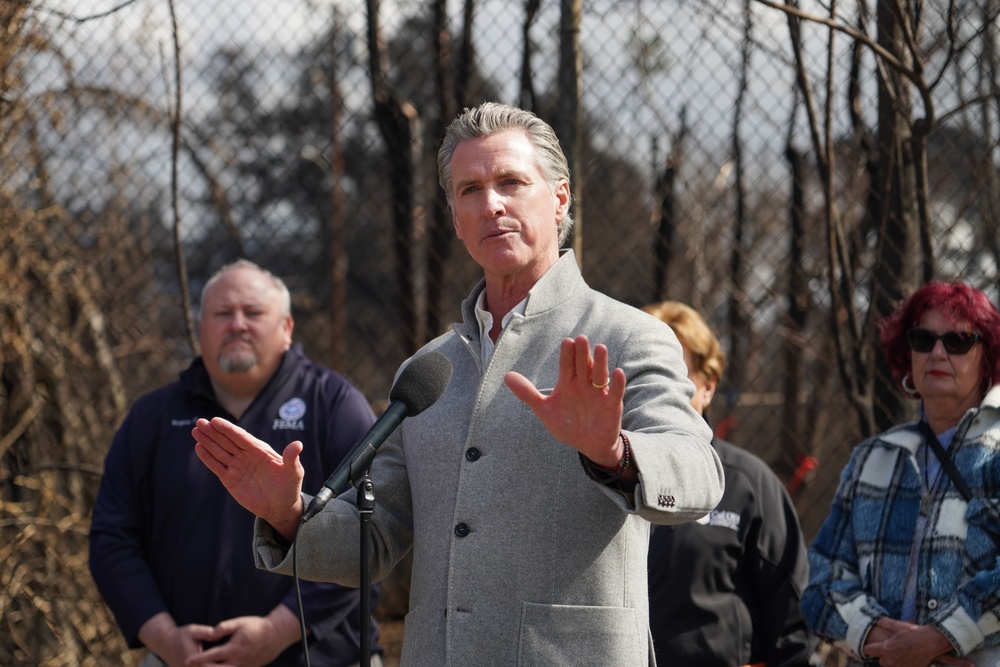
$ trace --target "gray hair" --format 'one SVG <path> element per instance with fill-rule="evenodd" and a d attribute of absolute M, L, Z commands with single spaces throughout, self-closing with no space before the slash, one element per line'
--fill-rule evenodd
<path fill-rule="evenodd" d="M 201 292 L 199 311 L 199 321 L 203 315 L 205 308 L 205 301 L 206 295 L 211 287 L 226 274 L 236 269 L 247 269 L 256 271 L 268 278 L 279 293 L 279 305 L 281 309 L 282 315 L 289 315 L 291 311 L 291 302 L 290 293 L 285 283 L 278 277 L 248 259 L 240 259 L 223 266 L 214 273 L 205 284 Z"/>
<path fill-rule="evenodd" d="M 538 165 L 546 181 L 553 187 L 562 179 L 570 183 L 570 172 L 568 162 L 552 127 L 531 112 L 512 106 L 495 102 L 486 102 L 474 108 L 467 108 L 451 122 L 447 129 L 438 154 L 439 181 L 449 205 L 453 207 L 451 164 L 455 150 L 459 143 L 472 139 L 491 136 L 500 132 L 515 129 L 523 130 L 534 147 L 538 160 Z M 568 211 L 559 224 L 559 244 L 563 245 L 573 225 L 572 215 Z"/>

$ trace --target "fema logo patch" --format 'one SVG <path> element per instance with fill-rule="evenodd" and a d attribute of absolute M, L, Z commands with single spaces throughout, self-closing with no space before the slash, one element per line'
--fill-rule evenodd
<path fill-rule="evenodd" d="M 697 524 L 716 526 L 736 531 L 739 531 L 741 522 L 741 515 L 737 512 L 722 510 L 714 510 L 707 515 L 697 520 Z"/>
<path fill-rule="evenodd" d="M 306 403 L 300 398 L 293 398 L 283 404 L 279 409 L 278 414 L 280 419 L 289 421 L 301 419 L 304 415 L 306 411 Z"/>
<path fill-rule="evenodd" d="M 273 421 L 272 430 L 286 430 L 301 431 L 305 430 L 303 417 L 307 410 L 306 403 L 300 398 L 296 397 L 284 403 L 279 409 L 278 414 L 278 418 Z"/>

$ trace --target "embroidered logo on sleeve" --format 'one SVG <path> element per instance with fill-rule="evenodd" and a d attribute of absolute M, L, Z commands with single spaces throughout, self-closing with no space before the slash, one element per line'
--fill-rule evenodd
<path fill-rule="evenodd" d="M 658 494 L 658 505 L 661 507 L 670 508 L 674 508 L 676 505 L 675 497 L 671 495 Z"/>
<path fill-rule="evenodd" d="M 307 409 L 305 401 L 303 399 L 296 397 L 285 402 L 278 410 L 278 418 L 274 420 L 272 430 L 305 430 L 303 418 Z"/>

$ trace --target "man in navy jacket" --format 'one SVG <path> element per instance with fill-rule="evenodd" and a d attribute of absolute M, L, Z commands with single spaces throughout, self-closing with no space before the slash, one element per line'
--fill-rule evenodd
<path fill-rule="evenodd" d="M 204 287 L 198 326 L 202 356 L 195 359 L 177 381 L 138 399 L 118 431 L 108 455 L 94 511 L 90 537 L 90 566 L 95 582 L 114 615 L 130 647 L 151 650 L 143 665 L 179 665 L 195 654 L 194 664 L 267 665 L 282 666 L 303 664 L 298 607 L 291 577 L 258 571 L 247 548 L 252 537 L 254 516 L 239 506 L 214 475 L 196 458 L 190 431 L 197 417 L 223 416 L 271 443 L 302 441 L 306 483 L 315 492 L 372 424 L 374 416 L 364 396 L 343 377 L 311 362 L 291 340 L 293 327 L 288 290 L 280 279 L 244 259 L 222 268 Z M 312 665 L 339 667 L 356 664 L 360 654 L 360 592 L 356 589 L 303 581 L 301 587 Z"/>

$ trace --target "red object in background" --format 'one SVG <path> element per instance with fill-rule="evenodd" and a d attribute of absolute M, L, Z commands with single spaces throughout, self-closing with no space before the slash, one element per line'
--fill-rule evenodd
<path fill-rule="evenodd" d="M 794 495 L 808 474 L 818 468 L 819 463 L 816 457 L 811 456 L 800 453 L 797 457 L 797 466 L 795 471 L 787 484 L 787 489 L 790 495 Z"/>
<path fill-rule="evenodd" d="M 796 469 L 786 484 L 786 488 L 789 494 L 794 496 L 801 486 L 809 474 L 818 468 L 819 462 L 816 457 L 800 453 L 796 457 Z M 735 416 L 729 415 L 719 421 L 715 428 L 715 436 L 724 440 L 728 440 L 727 434 L 738 425 L 738 421 Z"/>
<path fill-rule="evenodd" d="M 715 429 L 715 436 L 724 440 L 728 440 L 727 435 L 729 431 L 737 426 L 737 420 L 734 416 L 730 415 L 722 419 L 717 425 Z"/>

